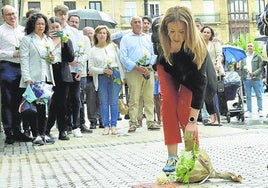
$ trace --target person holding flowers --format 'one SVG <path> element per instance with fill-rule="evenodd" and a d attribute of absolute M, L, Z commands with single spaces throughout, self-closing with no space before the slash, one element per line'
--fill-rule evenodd
<path fill-rule="evenodd" d="M 80 125 L 80 108 L 81 104 L 80 97 L 80 87 L 82 72 L 84 65 L 84 55 L 83 40 L 84 42 L 83 34 L 79 32 L 76 28 L 69 26 L 67 22 L 69 8 L 65 5 L 61 4 L 55 6 L 54 11 L 55 16 L 59 18 L 61 20 L 62 24 L 62 29 L 64 34 L 69 36 L 69 37 L 72 42 L 73 47 L 75 55 L 75 57 L 73 61 L 69 63 L 71 73 L 73 78 L 73 82 L 71 82 L 70 87 L 68 99 L 68 122 L 69 130 L 73 129 L 72 130 L 73 136 L 77 138 L 82 137 L 84 136 L 81 132 Z"/>
<path fill-rule="evenodd" d="M 54 83 L 52 72 L 52 68 L 51 64 L 53 63 L 55 57 L 53 53 L 54 47 L 53 40 L 48 36 L 49 28 L 48 21 L 46 16 L 40 13 L 32 15 L 29 19 L 26 25 L 25 29 L 26 35 L 22 39 L 20 46 L 21 73 L 22 77 L 21 76 L 20 87 L 25 88 L 30 84 L 35 82 L 39 82 Z M 45 143 L 54 143 L 54 140 L 45 134 L 46 126 L 46 104 L 42 103 L 36 103 L 37 111 L 37 115 L 32 117 L 33 119 L 31 126 L 32 133 L 34 138 L 33 143 L 37 145 L 42 145 Z"/>
<path fill-rule="evenodd" d="M 133 16 L 130 23 L 132 28 L 132 32 L 130 32 L 124 36 L 121 40 L 120 45 L 120 59 L 122 63 L 126 70 L 126 79 L 129 89 L 129 113 L 130 119 L 129 124 L 129 128 L 128 132 L 135 132 L 138 125 L 139 111 L 140 99 L 142 96 L 144 108 L 144 112 L 146 116 L 146 122 L 148 130 L 159 130 L 160 128 L 158 124 L 154 120 L 154 98 L 153 94 L 154 86 L 154 72 L 152 66 L 155 62 L 155 57 L 152 44 L 150 35 L 142 33 L 142 18 L 138 16 Z"/>
<path fill-rule="evenodd" d="M 66 36 L 62 34 L 61 20 L 56 17 L 51 17 L 49 20 L 50 34 L 52 38 L 55 48 L 54 52 L 55 56 L 54 64 L 53 62 L 52 66 L 55 85 L 53 88 L 54 93 L 51 98 L 49 109 L 47 125 L 46 134 L 50 136 L 50 131 L 57 120 L 57 127 L 59 131 L 59 140 L 69 140 L 69 136 L 67 134 L 67 122 L 66 118 L 67 112 L 67 98 L 68 96 L 70 83 L 73 82 L 72 74 L 71 74 L 68 62 L 72 62 L 74 59 L 74 54 L 71 40 Z"/>
<path fill-rule="evenodd" d="M 175 172 L 176 164 L 178 160 L 177 156 L 178 152 L 178 143 L 182 143 L 182 137 L 180 129 L 184 132 L 185 151 L 191 151 L 198 150 L 199 146 L 197 123 L 198 114 L 203 104 L 206 90 L 211 86 L 215 91 L 216 87 L 216 74 L 211 60 L 207 50 L 206 45 L 201 35 L 196 26 L 192 15 L 190 11 L 187 7 L 175 6 L 168 9 L 160 22 L 159 35 L 160 42 L 163 52 L 158 58 L 157 70 L 161 86 L 162 104 L 162 115 L 164 134 L 164 138 L 168 153 L 168 159 L 163 171 L 167 174 Z"/>
<path fill-rule="evenodd" d="M 124 73 L 119 58 L 119 50 L 116 44 L 111 41 L 111 35 L 109 30 L 107 26 L 101 25 L 95 29 L 95 31 L 93 39 L 94 43 L 94 47 L 91 49 L 88 62 L 89 64 L 89 71 L 93 73 L 93 80 L 96 91 L 98 91 L 98 94 L 100 102 L 100 107 L 102 119 L 105 128 L 104 129 L 103 135 L 107 135 L 111 132 L 113 135 L 117 134 L 118 105 L 118 100 L 120 91 L 122 84 L 122 80 L 124 77 Z"/>

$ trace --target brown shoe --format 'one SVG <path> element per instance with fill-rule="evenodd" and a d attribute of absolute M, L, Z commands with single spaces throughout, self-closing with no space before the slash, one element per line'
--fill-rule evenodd
<path fill-rule="evenodd" d="M 149 122 L 148 121 L 147 126 L 148 130 L 160 130 L 159 124 L 158 126 L 157 123 L 153 121 Z"/>
<path fill-rule="evenodd" d="M 132 133 L 136 131 L 136 122 L 129 122 L 130 126 L 129 124 L 129 128 L 128 133 Z"/>

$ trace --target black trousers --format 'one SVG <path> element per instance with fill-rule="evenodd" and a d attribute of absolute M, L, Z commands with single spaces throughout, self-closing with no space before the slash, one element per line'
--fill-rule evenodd
<path fill-rule="evenodd" d="M 1 61 L 0 64 L 0 69 L 1 103 L 1 109 L 2 121 L 4 129 L 6 134 L 18 134 L 21 130 L 21 116 L 19 112 L 18 114 L 18 109 L 20 104 L 22 100 L 22 94 L 24 91 L 24 89 L 20 88 L 19 89 L 19 85 L 21 77 L 21 71 L 20 66 L 21 65 L 10 62 L 5 61 Z"/>
<path fill-rule="evenodd" d="M 61 66 L 56 64 L 54 65 L 53 66 L 53 70 L 55 85 L 53 88 L 54 93 L 53 94 L 51 98 L 48 113 L 47 128 L 46 133 L 49 134 L 52 127 L 54 126 L 55 122 L 57 122 L 59 132 L 60 131 L 67 131 L 67 115 L 68 99 L 70 84 L 70 82 L 63 82 L 61 76 Z"/>

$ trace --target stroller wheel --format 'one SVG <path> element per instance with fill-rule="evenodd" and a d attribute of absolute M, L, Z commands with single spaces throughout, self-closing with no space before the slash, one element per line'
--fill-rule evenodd
<path fill-rule="evenodd" d="M 244 114 L 243 114 L 239 117 L 241 117 L 241 122 L 244 122 L 245 118 Z"/>
<path fill-rule="evenodd" d="M 230 123 L 230 119 L 231 117 L 229 111 L 226 116 L 227 120 L 227 123 Z"/>

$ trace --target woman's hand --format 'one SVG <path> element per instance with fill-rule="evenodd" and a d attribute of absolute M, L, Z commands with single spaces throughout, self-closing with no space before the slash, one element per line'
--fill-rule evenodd
<path fill-rule="evenodd" d="M 197 132 L 198 131 L 197 128 L 197 122 L 188 122 L 188 124 L 187 124 L 185 129 L 184 134 L 185 147 L 186 151 L 190 151 L 194 149 L 195 147 L 199 147 L 197 145 L 196 139 L 198 138 L 196 138 Z"/>
<path fill-rule="evenodd" d="M 112 75 L 113 73 L 113 71 L 111 69 L 107 68 L 105 68 L 103 72 L 108 75 Z"/>
<path fill-rule="evenodd" d="M 32 81 L 34 80 L 27 80 L 25 83 L 28 85 L 34 82 Z"/>

